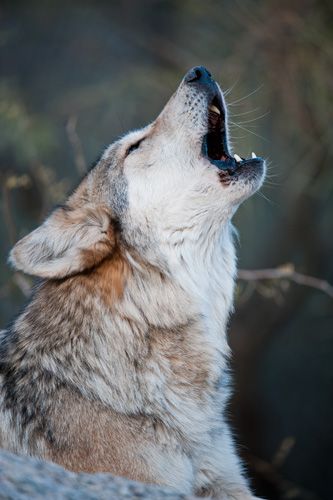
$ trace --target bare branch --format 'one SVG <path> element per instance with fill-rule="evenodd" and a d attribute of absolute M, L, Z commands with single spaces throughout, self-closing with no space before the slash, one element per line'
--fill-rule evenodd
<path fill-rule="evenodd" d="M 87 167 L 84 155 L 81 141 L 77 133 L 77 117 L 73 116 L 70 116 L 67 122 L 66 126 L 66 130 L 69 142 L 73 150 L 74 156 L 74 160 L 78 173 L 81 175 L 85 173 L 87 169 Z"/>
<path fill-rule="evenodd" d="M 281 473 L 270 462 L 248 453 L 248 460 L 257 473 L 270 483 L 275 486 L 280 493 L 282 498 L 290 499 L 295 498 L 301 498 L 305 500 L 320 500 L 316 493 L 312 492 L 293 482 L 283 477 Z"/>
<path fill-rule="evenodd" d="M 3 186 L 2 190 L 3 198 L 2 196 L 3 214 L 6 225 L 8 231 L 10 244 L 13 245 L 16 239 L 16 230 L 15 225 L 13 221 L 12 213 L 10 205 L 10 194 L 7 186 L 6 183 Z"/>
<path fill-rule="evenodd" d="M 282 279 L 286 279 L 295 283 L 317 289 L 325 293 L 333 298 L 333 286 L 328 282 L 315 277 L 296 272 L 293 263 L 287 263 L 287 264 L 274 268 L 251 270 L 238 270 L 238 278 L 245 281 L 277 280 Z"/>
<path fill-rule="evenodd" d="M 273 466 L 273 467 L 278 468 L 282 466 L 285 462 L 296 442 L 295 437 L 291 436 L 287 436 L 289 437 L 284 438 L 281 443 L 274 455 L 271 462 Z"/>
<path fill-rule="evenodd" d="M 20 188 L 26 188 L 30 186 L 31 182 L 30 177 L 26 174 L 19 176 L 15 175 L 11 175 L 6 178 L 2 186 L 2 206 L 4 218 L 8 231 L 10 244 L 13 245 L 17 238 L 16 228 L 14 223 L 13 214 L 10 197 L 12 190 Z"/>
<path fill-rule="evenodd" d="M 31 294 L 31 290 L 32 286 L 31 282 L 21 273 L 18 272 L 14 274 L 13 279 L 14 282 L 26 298 L 29 298 Z"/>

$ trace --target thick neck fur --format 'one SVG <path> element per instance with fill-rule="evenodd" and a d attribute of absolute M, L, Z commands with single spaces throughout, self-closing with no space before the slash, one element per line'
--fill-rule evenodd
<path fill-rule="evenodd" d="M 186 241 L 181 247 L 169 242 L 169 271 L 165 273 L 154 267 L 137 262 L 128 252 L 119 252 L 92 271 L 62 280 L 50 280 L 41 284 L 28 307 L 13 326 L 14 340 L 8 351 L 9 364 L 20 363 L 20 368 L 34 376 L 43 372 L 92 400 L 97 400 L 125 414 L 144 414 L 160 418 L 185 431 L 191 425 L 192 432 L 202 432 L 202 426 L 212 425 L 206 413 L 214 415 L 212 399 L 226 362 L 229 351 L 226 340 L 225 329 L 232 301 L 235 260 L 230 228 L 228 227 L 207 244 L 202 239 L 198 248 L 198 242 Z M 54 386 L 50 382 L 45 390 L 52 392 Z M 199 422 L 194 426 L 194 415 Z M 204 405 L 206 411 L 197 411 Z"/>
<path fill-rule="evenodd" d="M 225 331 L 228 318 L 232 308 L 233 293 L 236 268 L 236 260 L 232 234 L 233 228 L 229 222 L 220 231 L 210 227 L 203 231 L 198 239 L 188 238 L 181 236 L 182 244 L 178 246 L 179 234 L 176 240 L 169 239 L 168 244 L 171 249 L 170 267 L 173 278 L 186 290 L 194 305 L 200 313 L 204 321 L 206 334 L 223 348 L 224 353 L 227 354 L 228 348 L 225 338 Z"/>

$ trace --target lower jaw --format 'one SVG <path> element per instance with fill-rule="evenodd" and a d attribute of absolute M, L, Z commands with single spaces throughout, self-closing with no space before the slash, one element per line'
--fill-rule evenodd
<path fill-rule="evenodd" d="M 232 157 L 228 151 L 227 143 L 225 134 L 221 134 L 220 139 L 215 139 L 219 142 L 213 146 L 211 137 L 209 141 L 208 134 L 203 138 L 202 145 L 202 155 L 212 163 L 216 167 L 221 171 L 225 171 L 229 173 L 229 175 L 233 175 L 240 167 L 248 165 L 255 165 L 263 162 L 263 158 L 257 157 L 253 152 L 251 158 L 245 159 L 242 158 L 236 154 Z M 211 150 L 211 155 L 210 157 L 209 150 Z"/>
<path fill-rule="evenodd" d="M 263 159 L 259 157 L 248 159 L 243 159 L 239 162 L 232 158 L 228 156 L 225 160 L 215 160 L 208 157 L 207 159 L 216 167 L 223 173 L 228 174 L 231 176 L 235 176 L 238 172 L 238 171 L 244 167 L 260 168 L 263 164 Z"/>

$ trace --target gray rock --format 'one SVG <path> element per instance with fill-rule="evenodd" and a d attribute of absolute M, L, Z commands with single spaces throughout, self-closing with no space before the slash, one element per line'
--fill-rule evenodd
<path fill-rule="evenodd" d="M 74 473 L 66 470 L 55 464 L 39 460 L 35 458 L 18 456 L 3 450 L 0 453 L 0 499 L 12 500 L 35 499 L 45 499 L 50 500 L 59 499 L 77 500 L 82 499 L 93 500 L 136 499 L 158 500 L 163 499 L 188 500 L 192 497 L 177 494 L 170 489 L 136 482 L 102 473 L 96 474 Z"/>

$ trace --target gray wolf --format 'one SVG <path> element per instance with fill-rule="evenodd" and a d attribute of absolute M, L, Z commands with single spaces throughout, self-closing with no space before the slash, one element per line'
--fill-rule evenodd
<path fill-rule="evenodd" d="M 155 121 L 142 129 L 129 133 L 106 149 L 95 167 L 90 170 L 64 205 L 55 209 L 42 225 L 19 241 L 11 251 L 10 262 L 17 269 L 41 279 L 24 311 L 0 337 L 0 445 L 9 450 L 54 461 L 73 471 L 109 472 L 145 482 L 168 485 L 180 492 L 229 500 L 253 498 L 240 462 L 224 411 L 229 396 L 228 369 L 229 348 L 226 337 L 226 325 L 232 308 L 236 263 L 231 220 L 239 204 L 261 187 L 265 173 L 265 162 L 254 155 L 250 160 L 231 155 L 228 141 L 227 112 L 222 91 L 205 67 L 195 67 L 187 73 L 176 91 Z"/>

